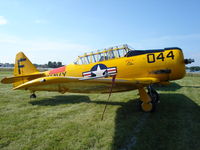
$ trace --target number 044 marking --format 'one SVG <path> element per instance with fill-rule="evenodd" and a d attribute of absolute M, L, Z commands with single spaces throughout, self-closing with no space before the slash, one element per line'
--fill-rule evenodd
<path fill-rule="evenodd" d="M 159 53 L 159 54 L 156 58 L 155 54 L 148 54 L 147 57 L 147 61 L 148 63 L 152 63 L 156 62 L 156 60 L 166 61 L 164 60 L 167 58 L 172 58 L 170 59 L 174 60 L 174 56 L 175 57 L 173 53 L 173 51 L 170 51 L 165 58 L 163 53 Z"/>

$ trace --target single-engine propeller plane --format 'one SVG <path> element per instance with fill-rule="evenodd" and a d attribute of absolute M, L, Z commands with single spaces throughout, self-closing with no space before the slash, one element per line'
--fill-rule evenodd
<path fill-rule="evenodd" d="M 57 91 L 61 93 L 69 92 L 78 93 L 109 93 L 110 86 L 112 87 L 111 92 L 119 92 L 133 90 L 138 90 L 141 102 L 140 106 L 142 110 L 147 112 L 154 111 L 156 103 L 159 101 L 159 96 L 155 89 L 152 88 L 152 84 L 156 83 L 165 84 L 172 80 L 182 79 L 185 75 L 185 64 L 191 63 L 195 60 L 189 59 L 184 59 L 183 53 L 181 49 L 177 47 L 149 50 L 133 50 L 128 47 L 128 45 L 123 45 L 101 50 L 87 54 L 86 52 L 83 56 L 79 56 L 77 60 L 72 64 L 48 71 L 43 72 L 39 72 L 36 68 L 25 55 L 23 52 L 19 52 L 16 56 L 14 71 L 14 76 L 12 77 L 2 79 L 1 82 L 5 84 L 13 84 L 13 90 L 27 90 L 31 92 L 31 98 L 36 98 L 35 91 Z"/>

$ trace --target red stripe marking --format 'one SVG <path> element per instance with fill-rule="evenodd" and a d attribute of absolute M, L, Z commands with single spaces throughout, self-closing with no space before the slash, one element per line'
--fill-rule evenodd
<path fill-rule="evenodd" d="M 90 73 L 86 74 L 83 75 L 86 76 L 87 76 L 92 74 Z"/>
<path fill-rule="evenodd" d="M 107 71 L 116 71 L 116 69 L 110 69 Z"/>
<path fill-rule="evenodd" d="M 64 72 L 66 67 L 65 66 L 51 70 L 49 74 L 52 75 L 50 74 L 54 74 Z"/>

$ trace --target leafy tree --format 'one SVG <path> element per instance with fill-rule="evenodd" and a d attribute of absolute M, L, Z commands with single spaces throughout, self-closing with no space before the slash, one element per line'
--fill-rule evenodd
<path fill-rule="evenodd" d="M 63 67 L 62 62 L 57 62 L 57 66 L 60 67 L 62 67 L 62 65 Z"/>
<path fill-rule="evenodd" d="M 48 63 L 48 67 L 51 68 L 53 68 L 53 64 L 50 60 Z"/>
<path fill-rule="evenodd" d="M 62 62 L 54 62 L 56 61 L 53 62 L 49 61 L 47 65 L 49 68 L 56 68 L 64 66 L 62 64 Z"/>
<path fill-rule="evenodd" d="M 200 66 L 194 66 L 190 67 L 190 70 L 191 72 L 200 71 Z"/>

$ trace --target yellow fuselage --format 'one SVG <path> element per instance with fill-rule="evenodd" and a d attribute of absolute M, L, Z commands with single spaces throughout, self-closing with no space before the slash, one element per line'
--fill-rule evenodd
<path fill-rule="evenodd" d="M 135 89 L 144 85 L 129 83 L 131 85 L 117 82 L 119 80 L 123 80 L 130 81 L 136 78 L 154 78 L 158 79 L 160 83 L 168 81 L 180 79 L 185 76 L 185 67 L 183 54 L 181 49 L 177 48 L 169 48 L 162 51 L 155 51 L 151 53 L 139 54 L 133 56 L 117 58 L 101 61 L 95 63 L 85 64 L 77 65 L 79 64 L 72 64 L 64 66 L 64 68 L 60 68 L 45 72 L 45 75 L 48 76 L 73 77 L 82 78 L 84 72 L 90 71 L 92 67 L 98 64 L 103 64 L 108 67 L 117 67 L 116 84 L 114 91 L 115 92 L 130 90 Z M 106 92 L 109 90 L 104 87 L 109 87 L 111 82 L 107 83 L 96 80 L 95 82 L 93 81 L 87 83 L 89 84 L 85 84 L 84 81 L 79 81 L 76 85 L 73 81 L 73 84 L 67 83 L 58 83 L 60 86 L 60 92 L 64 91 L 65 92 L 81 92 L 85 93 L 96 92 Z M 35 88 L 36 91 L 39 90 L 57 91 L 57 88 L 50 86 L 45 87 L 47 88 L 39 89 Z"/>

